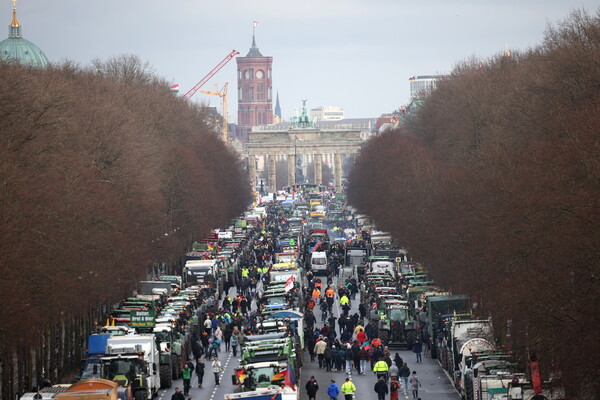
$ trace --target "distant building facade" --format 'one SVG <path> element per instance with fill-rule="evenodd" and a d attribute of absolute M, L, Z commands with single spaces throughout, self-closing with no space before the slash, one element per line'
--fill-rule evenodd
<path fill-rule="evenodd" d="M 315 118 L 318 121 L 338 121 L 344 119 L 344 111 L 342 108 L 334 106 L 320 106 L 315 108 L 311 109 L 309 113 L 311 118 Z"/>
<path fill-rule="evenodd" d="M 48 67 L 49 63 L 48 59 L 42 50 L 32 43 L 22 37 L 21 26 L 17 18 L 16 7 L 14 5 L 12 20 L 9 26 L 9 37 L 0 42 L 0 59 L 9 62 L 15 62 L 27 66 L 39 68 L 44 68 Z"/>
<path fill-rule="evenodd" d="M 245 57 L 237 57 L 238 107 L 238 122 L 236 132 L 236 137 L 241 141 L 246 142 L 248 138 L 248 133 L 253 126 L 273 124 L 272 74 L 272 57 L 264 57 L 256 46 L 255 37 L 253 33 L 252 46 Z"/>
<path fill-rule="evenodd" d="M 410 88 L 410 93 L 411 101 L 417 99 L 421 99 L 426 96 L 436 87 L 437 81 L 443 77 L 442 75 L 424 75 L 422 76 L 414 76 L 409 78 Z"/>

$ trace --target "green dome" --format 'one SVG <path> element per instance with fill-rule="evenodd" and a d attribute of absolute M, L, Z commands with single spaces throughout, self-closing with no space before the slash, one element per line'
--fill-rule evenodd
<path fill-rule="evenodd" d="M 16 6 L 13 6 L 13 15 L 12 20 L 9 26 L 9 38 L 0 42 L 0 59 L 9 62 L 16 62 L 23 65 L 40 68 L 45 68 L 50 64 L 45 54 L 34 44 L 22 38 L 21 25 L 18 20 L 16 12 Z"/>
<path fill-rule="evenodd" d="M 11 37 L 0 42 L 0 59 L 10 62 L 15 61 L 23 65 L 41 68 L 45 68 L 50 64 L 44 52 L 35 45 L 27 40 L 19 37 Z"/>

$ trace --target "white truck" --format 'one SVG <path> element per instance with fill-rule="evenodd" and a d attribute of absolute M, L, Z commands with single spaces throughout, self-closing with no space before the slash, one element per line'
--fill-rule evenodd
<path fill-rule="evenodd" d="M 160 381 L 159 370 L 160 356 L 154 335 L 129 334 L 121 336 L 111 336 L 107 342 L 105 354 L 101 359 L 102 363 L 101 377 L 113 381 L 117 381 L 121 386 L 130 388 L 134 400 L 149 400 L 160 390 Z"/>

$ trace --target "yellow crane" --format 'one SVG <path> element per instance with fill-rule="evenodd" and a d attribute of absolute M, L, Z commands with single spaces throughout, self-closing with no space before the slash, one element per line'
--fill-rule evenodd
<path fill-rule="evenodd" d="M 222 124 L 222 138 L 226 144 L 228 140 L 228 102 L 227 98 L 228 82 L 225 82 L 224 86 L 218 92 L 206 91 L 199 91 L 202 93 L 210 95 L 217 96 L 221 97 L 222 101 L 222 115 L 223 119 Z"/>

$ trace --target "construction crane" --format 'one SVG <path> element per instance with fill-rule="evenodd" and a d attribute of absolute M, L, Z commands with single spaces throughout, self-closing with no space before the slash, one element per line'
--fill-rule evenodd
<path fill-rule="evenodd" d="M 227 98 L 228 82 L 226 82 L 222 88 L 222 89 L 217 92 L 207 91 L 200 91 L 201 93 L 221 97 L 222 101 L 222 119 L 223 117 L 222 126 L 222 138 L 224 142 L 228 142 L 228 102 Z"/>
<path fill-rule="evenodd" d="M 221 69 L 232 59 L 237 55 L 241 53 L 233 49 L 232 52 L 228 55 L 215 67 L 191 89 L 182 97 L 186 100 L 189 100 L 201 87 Z"/>

